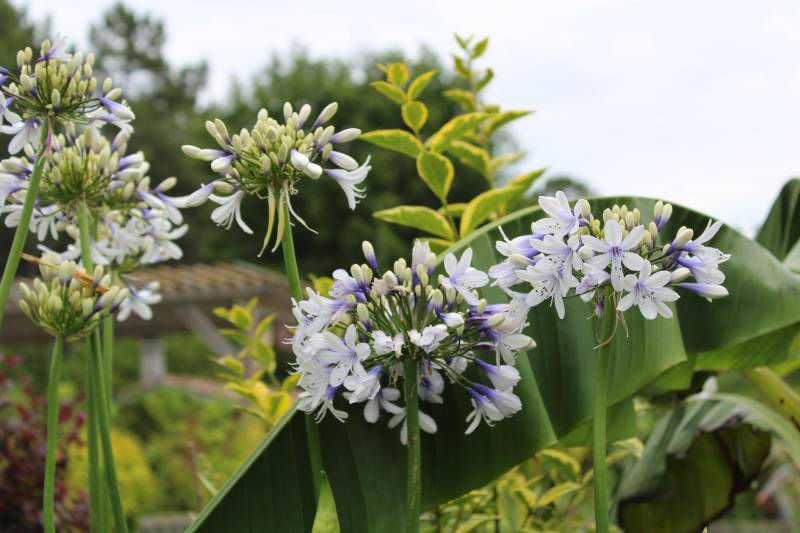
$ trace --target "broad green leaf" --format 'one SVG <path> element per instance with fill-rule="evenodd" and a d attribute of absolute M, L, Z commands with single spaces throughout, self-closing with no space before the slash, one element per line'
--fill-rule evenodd
<path fill-rule="evenodd" d="M 481 427 L 469 436 L 464 435 L 466 417 L 472 409 L 463 390 L 448 386 L 443 393 L 444 403 L 425 407 L 438 424 L 437 434 L 421 436 L 423 509 L 428 509 L 482 486 L 514 466 L 591 421 L 595 355 L 592 325 L 586 305 L 574 298 L 568 299 L 565 319 L 560 321 L 546 304 L 531 310 L 527 331 L 539 345 L 516 361 L 522 379 L 515 391 L 520 397 L 524 408 L 515 417 L 498 422 L 493 428 Z M 667 370 L 688 360 L 689 354 L 722 349 L 786 327 L 800 321 L 800 277 L 792 273 L 764 248 L 727 226 L 722 228 L 711 244 L 732 253 L 732 258 L 722 266 L 731 296 L 712 303 L 685 293 L 675 307 L 675 318 L 646 321 L 633 311 L 626 316 L 629 338 L 619 334 L 612 342 L 608 394 L 610 408 L 628 404 L 631 397 Z M 396 430 L 387 429 L 385 416 L 376 425 L 365 422 L 360 405 L 353 408 L 342 403 L 336 407 L 347 409 L 351 417 L 343 424 L 328 416 L 318 425 L 322 441 L 323 463 L 336 499 L 342 532 L 402 531 L 405 526 L 405 455 Z M 280 429 L 276 430 L 203 512 L 192 528 L 203 531 L 234 530 L 245 533 L 260 531 L 309 531 L 313 518 L 314 508 L 304 435 L 304 415 L 290 414 Z M 473 265 L 484 270 L 501 259 L 495 249 L 500 225 L 510 237 L 529 233 L 532 220 L 544 216 L 537 206 L 516 212 L 476 231 L 450 249 L 459 256 L 468 245 L 474 249 Z M 682 225 L 704 229 L 709 217 L 677 205 L 665 231 L 671 235 Z M 591 198 L 595 213 L 615 203 L 625 203 L 646 213 L 652 212 L 654 200 L 641 198 Z M 486 297 L 492 303 L 506 300 L 499 287 L 486 290 Z"/>
<path fill-rule="evenodd" d="M 312 533 L 340 533 L 340 528 L 333 493 L 331 489 L 330 484 L 324 471 L 321 476 L 320 491 L 316 514 L 312 529 Z"/>
<path fill-rule="evenodd" d="M 405 94 L 403 90 L 396 86 L 384 81 L 374 81 L 369 84 L 379 92 L 396 103 L 401 104 L 405 102 Z"/>
<path fill-rule="evenodd" d="M 430 70 L 416 77 L 409 85 L 407 92 L 408 100 L 415 100 L 419 98 L 430 82 L 438 72 L 435 70 Z"/>
<path fill-rule="evenodd" d="M 488 116 L 484 113 L 467 113 L 453 118 L 444 125 L 425 142 L 426 148 L 434 152 L 441 152 L 448 148 L 449 144 L 453 141 L 461 138 L 481 124 Z"/>
<path fill-rule="evenodd" d="M 451 89 L 443 91 L 442 95 L 458 104 L 463 109 L 467 111 L 475 111 L 477 107 L 477 103 L 473 94 L 467 90 L 459 89 Z"/>
<path fill-rule="evenodd" d="M 485 132 L 487 135 L 491 135 L 501 127 L 509 123 L 510 122 L 528 115 L 532 113 L 532 111 L 526 110 L 511 110 L 492 114 L 486 122 L 485 128 Z"/>
<path fill-rule="evenodd" d="M 399 152 L 416 159 L 423 149 L 422 145 L 416 137 L 407 131 L 398 129 L 387 129 L 385 130 L 376 130 L 362 134 L 359 138 L 372 144 Z"/>
<path fill-rule="evenodd" d="M 749 489 L 751 481 L 756 477 L 770 451 L 770 435 L 748 424 L 737 424 L 737 407 L 712 401 L 686 403 L 660 420 L 649 438 L 642 457 L 625 472 L 620 486 L 619 523 L 623 529 L 634 533 L 656 531 L 669 532 L 699 531 L 732 504 L 732 498 L 737 493 Z"/>
<path fill-rule="evenodd" d="M 800 240 L 800 178 L 794 178 L 785 184 L 775 201 L 763 225 L 759 230 L 755 240 L 761 244 L 780 260 L 784 261 Z"/>
<path fill-rule="evenodd" d="M 744 414 L 745 421 L 766 431 L 770 431 L 781 439 L 786 446 L 786 450 L 796 467 L 800 469 L 800 429 L 793 422 L 765 404 L 753 399 L 739 394 L 721 393 L 706 395 L 697 395 L 689 400 L 696 402 L 712 401 L 716 400 L 733 407 L 737 415 Z"/>
<path fill-rule="evenodd" d="M 409 78 L 409 72 L 408 68 L 404 63 L 396 62 L 388 65 L 386 71 L 388 81 L 392 84 L 398 86 L 403 86 Z"/>
<path fill-rule="evenodd" d="M 478 42 L 473 48 L 471 53 L 471 57 L 473 60 L 481 57 L 485 52 L 488 47 L 489 42 L 489 38 L 487 37 Z"/>
<path fill-rule="evenodd" d="M 411 227 L 422 230 L 445 239 L 453 240 L 454 236 L 453 230 L 446 218 L 440 213 L 430 208 L 422 206 L 399 206 L 394 208 L 379 211 L 374 213 L 375 218 L 392 223 Z"/>
<path fill-rule="evenodd" d="M 441 201 L 446 201 L 452 182 L 454 175 L 454 169 L 451 161 L 446 157 L 440 154 L 427 151 L 423 151 L 417 158 L 416 164 L 418 173 L 421 178 Z"/>
<path fill-rule="evenodd" d="M 513 187 L 504 187 L 483 192 L 470 201 L 463 213 L 460 222 L 460 232 L 462 236 L 467 235 L 477 227 L 489 218 L 489 216 L 513 197 L 520 194 L 518 189 Z"/>
<path fill-rule="evenodd" d="M 406 125 L 413 130 L 418 132 L 425 124 L 428 118 L 428 109 L 422 102 L 416 101 L 411 101 L 404 104 L 401 108 L 402 117 Z"/>
<path fill-rule="evenodd" d="M 476 170 L 484 176 L 488 173 L 490 157 L 489 153 L 484 149 L 462 140 L 457 140 L 450 143 L 447 149 L 448 153 L 454 156 L 463 164 Z"/>

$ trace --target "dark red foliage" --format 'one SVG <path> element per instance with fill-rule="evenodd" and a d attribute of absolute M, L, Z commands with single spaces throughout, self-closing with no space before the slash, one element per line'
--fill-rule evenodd
<path fill-rule="evenodd" d="M 16 356 L 4 357 L 0 353 L 0 531 L 10 533 L 42 532 L 41 516 L 46 449 L 46 397 L 33 391 L 28 376 L 16 376 L 14 371 L 19 361 Z M 59 446 L 57 453 L 56 480 L 56 524 L 59 532 L 89 531 L 89 516 L 88 497 L 84 491 L 66 487 L 65 480 L 67 465 L 66 447 L 74 443 L 84 445 L 79 434 L 86 418 L 80 406 L 82 395 L 67 402 L 63 402 L 60 409 Z"/>

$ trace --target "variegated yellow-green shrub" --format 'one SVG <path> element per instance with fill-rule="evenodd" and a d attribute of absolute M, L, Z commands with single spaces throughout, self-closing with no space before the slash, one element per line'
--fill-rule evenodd
<path fill-rule="evenodd" d="M 387 222 L 413 227 L 422 231 L 435 250 L 443 250 L 481 225 L 507 213 L 528 190 L 544 169 L 526 172 L 499 185 L 501 170 L 525 157 L 524 150 L 495 154 L 497 143 L 492 138 L 502 126 L 530 114 L 530 110 L 502 110 L 500 105 L 485 103 L 482 92 L 494 77 L 492 69 L 478 70 L 473 63 L 483 56 L 488 46 L 488 38 L 477 41 L 455 35 L 462 55 L 454 55 L 454 70 L 462 80 L 461 86 L 444 91 L 444 95 L 458 105 L 460 112 L 435 132 L 425 131 L 429 111 L 421 98 L 428 84 L 437 73 L 434 69 L 413 77 L 404 63 L 379 64 L 387 79 L 372 82 L 373 88 L 400 106 L 401 118 L 407 129 L 383 129 L 362 134 L 362 139 L 378 146 L 399 152 L 415 159 L 418 176 L 431 190 L 442 205 L 438 210 L 416 205 L 403 205 L 375 212 L 374 217 Z M 450 203 L 448 197 L 456 175 L 454 160 L 480 174 L 486 181 L 487 189 L 468 202 Z"/>
<path fill-rule="evenodd" d="M 229 354 L 214 360 L 224 370 L 219 374 L 221 378 L 226 381 L 225 388 L 241 396 L 246 404 L 243 410 L 256 416 L 263 421 L 267 429 L 271 429 L 278 419 L 290 409 L 293 400 L 292 396 L 297 380 L 296 376 L 292 375 L 282 380 L 276 374 L 277 363 L 275 351 L 269 338 L 270 329 L 275 317 L 273 313 L 258 320 L 253 316 L 258 302 L 258 298 L 252 298 L 245 306 L 235 305 L 229 308 L 217 308 L 213 311 L 217 316 L 228 321 L 232 327 L 221 329 L 219 332 L 242 348 L 235 354 Z"/>

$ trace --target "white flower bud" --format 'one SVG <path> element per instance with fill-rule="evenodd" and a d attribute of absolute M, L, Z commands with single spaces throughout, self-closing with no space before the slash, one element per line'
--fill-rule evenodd
<path fill-rule="evenodd" d="M 338 102 L 332 102 L 325 107 L 320 113 L 316 121 L 316 125 L 322 125 L 328 121 L 334 116 L 338 109 Z"/>
<path fill-rule="evenodd" d="M 506 316 L 502 313 L 498 313 L 491 316 L 487 321 L 487 325 L 491 328 L 495 329 L 502 325 L 506 321 Z"/>
<path fill-rule="evenodd" d="M 688 278 L 691 274 L 691 272 L 688 268 L 684 267 L 679 267 L 671 273 L 670 281 L 673 285 L 681 282 Z"/>

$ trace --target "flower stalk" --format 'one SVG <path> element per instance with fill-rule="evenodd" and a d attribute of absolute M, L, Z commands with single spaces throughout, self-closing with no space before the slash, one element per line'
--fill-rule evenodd
<path fill-rule="evenodd" d="M 58 438 L 58 427 L 60 406 L 59 401 L 59 387 L 61 363 L 63 357 L 64 341 L 63 337 L 56 337 L 54 345 L 52 355 L 47 394 L 47 434 L 45 476 L 43 496 L 43 516 L 45 533 L 56 533 L 54 503 L 56 467 L 56 457 Z"/>
<path fill-rule="evenodd" d="M 29 181 L 19 223 L 16 229 L 12 244 L 0 283 L 0 324 L 2 324 L 5 309 L 20 260 L 26 241 L 33 209 L 37 196 L 43 167 L 49 148 L 49 138 L 51 125 L 49 119 L 45 119 L 45 126 L 41 128 L 39 148 L 37 152 L 36 159 Z"/>
<path fill-rule="evenodd" d="M 406 497 L 406 533 L 417 533 L 419 529 L 419 519 L 421 512 L 421 449 L 420 442 L 418 385 L 416 379 L 404 379 L 404 392 L 406 407 L 407 441 L 406 454 L 407 458 Z M 408 356 L 404 361 L 404 376 L 417 376 L 417 358 Z"/>
<path fill-rule="evenodd" d="M 609 523 L 608 510 L 609 506 L 608 481 L 606 458 L 606 436 L 607 392 L 608 370 L 612 341 L 616 325 L 616 313 L 615 302 L 610 301 L 611 291 L 606 291 L 604 310 L 599 318 L 597 357 L 595 371 L 595 385 L 593 403 L 593 447 L 594 496 L 596 529 L 597 533 L 607 533 L 609 529 Z"/>
<path fill-rule="evenodd" d="M 286 223 L 281 244 L 284 257 L 285 268 L 292 298 L 299 302 L 302 298 L 302 289 L 297 261 L 293 242 L 292 227 L 291 223 Z M 318 428 L 311 415 L 307 414 L 304 419 L 305 424 L 314 492 L 315 498 L 319 497 L 321 482 L 321 474 L 323 467 Z M 288 203 L 283 206 L 284 219 L 288 221 L 289 211 Z"/>
<path fill-rule="evenodd" d="M 95 329 L 90 340 L 90 353 L 87 389 L 89 397 L 88 405 L 89 429 L 89 449 L 90 479 L 95 493 L 89 492 L 92 511 L 102 509 L 104 493 L 101 489 L 100 451 L 102 450 L 108 492 L 118 533 L 128 532 L 118 486 L 112 446 L 109 407 L 109 398 L 106 394 L 100 333 Z M 85 270 L 92 270 L 91 249 L 91 235 L 88 208 L 85 202 L 80 202 L 78 209 L 81 255 Z M 103 522 L 102 512 L 99 520 Z M 92 516 L 93 524 L 96 517 Z"/>

